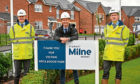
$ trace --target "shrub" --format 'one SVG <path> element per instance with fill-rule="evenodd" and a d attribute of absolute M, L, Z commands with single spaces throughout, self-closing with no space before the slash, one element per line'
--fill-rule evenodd
<path fill-rule="evenodd" d="M 140 44 L 135 45 L 126 47 L 125 52 L 125 59 L 128 60 L 134 58 L 138 56 L 140 56 Z"/>
<path fill-rule="evenodd" d="M 59 75 L 59 70 L 46 70 L 47 72 L 47 77 L 46 84 L 56 84 L 56 80 L 57 80 L 60 74 Z"/>
<path fill-rule="evenodd" d="M 135 34 L 131 33 L 129 39 L 128 46 L 130 46 L 134 45 L 136 41 L 135 38 Z"/>
<path fill-rule="evenodd" d="M 7 75 L 8 71 L 12 68 L 12 62 L 11 55 L 12 57 L 11 53 L 8 53 L 5 55 L 1 53 L 0 54 L 0 77 L 3 77 L 6 73 Z"/>
<path fill-rule="evenodd" d="M 138 40 L 140 40 L 140 34 L 138 34 Z"/>
<path fill-rule="evenodd" d="M 106 44 L 104 39 L 99 39 L 99 51 L 104 51 L 105 45 Z"/>
<path fill-rule="evenodd" d="M 29 73 L 25 76 L 23 77 L 20 83 L 21 84 L 47 84 L 45 82 L 46 78 L 46 76 L 45 78 L 46 72 L 44 70 L 40 70 L 38 71 L 30 71 L 30 73 Z"/>

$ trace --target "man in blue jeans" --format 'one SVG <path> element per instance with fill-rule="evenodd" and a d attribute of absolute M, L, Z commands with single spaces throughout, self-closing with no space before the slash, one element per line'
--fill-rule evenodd
<path fill-rule="evenodd" d="M 64 11 L 61 15 L 62 26 L 56 29 L 55 32 L 54 39 L 62 43 L 66 43 L 70 41 L 77 40 L 78 40 L 78 34 L 76 29 L 74 25 L 70 25 L 69 21 L 70 23 L 70 17 L 69 13 L 65 12 Z M 61 70 L 60 73 L 60 82 L 61 84 L 65 84 L 65 70 Z M 73 70 L 73 72 L 74 80 L 75 84 L 79 84 L 78 71 L 77 70 Z"/>

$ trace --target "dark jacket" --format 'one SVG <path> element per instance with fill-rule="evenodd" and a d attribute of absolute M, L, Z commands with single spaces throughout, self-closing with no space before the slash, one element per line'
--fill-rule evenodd
<path fill-rule="evenodd" d="M 68 30 L 66 33 L 64 33 L 63 28 L 63 26 L 60 27 L 55 30 L 54 39 L 55 40 L 59 41 L 60 42 L 61 42 L 60 37 L 66 37 L 70 38 L 70 41 L 74 40 L 78 40 L 78 35 L 77 31 L 75 27 L 71 25 L 69 25 Z"/>

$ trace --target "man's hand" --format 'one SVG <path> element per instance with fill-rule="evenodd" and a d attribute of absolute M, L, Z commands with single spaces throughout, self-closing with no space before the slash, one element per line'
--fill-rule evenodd
<path fill-rule="evenodd" d="M 69 38 L 63 37 L 60 38 L 61 42 L 61 43 L 65 43 L 69 41 Z"/>

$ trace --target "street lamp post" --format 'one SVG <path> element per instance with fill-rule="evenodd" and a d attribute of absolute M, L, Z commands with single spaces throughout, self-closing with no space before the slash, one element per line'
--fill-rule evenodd
<path fill-rule="evenodd" d="M 14 23 L 13 20 L 14 22 L 13 17 L 14 19 L 13 14 L 13 0 L 10 0 L 10 10 L 11 14 L 10 12 L 11 16 L 11 27 L 12 27 Z M 13 55 L 12 56 L 11 60 L 12 59 L 13 71 L 13 77 L 15 74 L 15 70 L 14 66 L 15 68 L 14 64 L 14 60 Z M 12 43 L 12 49 L 13 48 L 13 44 Z M 13 51 L 13 49 L 12 50 L 12 54 L 13 54 Z"/>
<path fill-rule="evenodd" d="M 32 3 L 30 2 L 29 1 L 28 7 L 28 20 L 29 22 L 29 17 L 30 13 L 29 12 L 30 12 L 30 8 L 29 8 Z"/>
<path fill-rule="evenodd" d="M 120 21 L 121 19 L 121 0 L 119 0 L 119 4 L 120 14 Z"/>

